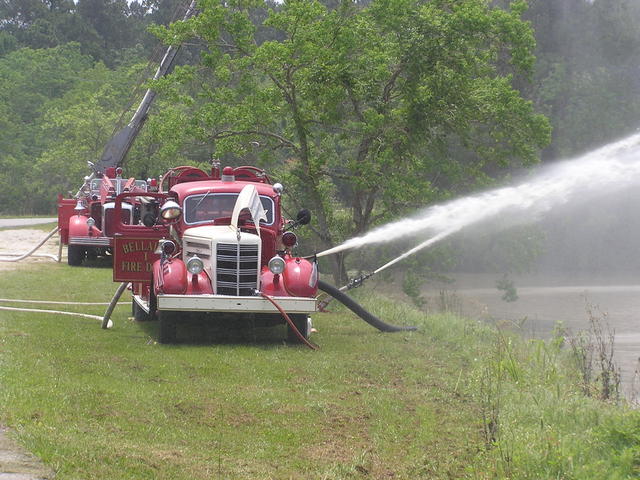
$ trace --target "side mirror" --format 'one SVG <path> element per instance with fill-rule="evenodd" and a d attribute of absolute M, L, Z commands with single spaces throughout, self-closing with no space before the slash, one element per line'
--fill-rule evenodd
<path fill-rule="evenodd" d="M 301 209 L 298 213 L 297 215 L 296 222 L 297 225 L 307 225 L 311 220 L 311 212 L 307 209 Z"/>
<path fill-rule="evenodd" d="M 285 226 L 284 231 L 292 230 L 302 225 L 308 224 L 311 220 L 311 212 L 307 209 L 301 209 L 298 213 L 295 221 L 291 221 Z"/>

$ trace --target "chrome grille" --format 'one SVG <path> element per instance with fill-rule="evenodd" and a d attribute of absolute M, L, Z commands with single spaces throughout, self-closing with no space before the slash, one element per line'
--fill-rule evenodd
<path fill-rule="evenodd" d="M 247 296 L 252 295 L 257 286 L 259 253 L 257 244 L 231 244 L 219 243 L 216 249 L 216 293 L 222 295 L 228 295 Z"/>

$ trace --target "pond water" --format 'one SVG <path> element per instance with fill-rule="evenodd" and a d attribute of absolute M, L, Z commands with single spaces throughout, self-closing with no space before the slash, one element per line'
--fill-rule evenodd
<path fill-rule="evenodd" d="M 437 303 L 440 289 L 446 294 L 450 306 L 457 308 L 466 316 L 492 322 L 506 321 L 524 335 L 539 338 L 549 338 L 559 322 L 572 333 L 590 330 L 590 311 L 601 320 L 605 332 L 607 324 L 614 334 L 614 358 L 620 369 L 624 394 L 629 398 L 637 398 L 638 381 L 634 381 L 639 363 L 640 351 L 640 277 L 624 276 L 611 277 L 579 276 L 552 277 L 531 275 L 510 277 L 517 292 L 517 301 L 508 302 L 502 299 L 504 292 L 496 288 L 496 282 L 502 277 L 498 275 L 461 274 L 452 276 L 455 282 L 430 287 L 431 300 Z"/>

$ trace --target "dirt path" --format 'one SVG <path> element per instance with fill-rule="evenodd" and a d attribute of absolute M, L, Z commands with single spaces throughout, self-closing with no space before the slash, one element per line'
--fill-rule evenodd
<path fill-rule="evenodd" d="M 8 254 L 20 254 L 25 253 L 35 246 L 46 237 L 47 232 L 37 229 L 22 228 L 13 230 L 13 229 L 0 230 L 0 257 L 4 257 Z M 8 262 L 0 261 L 0 271 L 5 270 L 12 270 L 20 267 L 21 264 L 39 262 L 50 263 L 54 261 L 49 258 L 33 257 L 29 257 L 19 262 Z M 58 253 L 59 238 L 57 234 L 51 238 L 35 253 L 57 255 Z"/>
<path fill-rule="evenodd" d="M 0 480 L 46 480 L 54 478 L 54 473 L 40 462 L 37 458 L 20 448 L 7 434 L 7 429 L 0 426 Z"/>

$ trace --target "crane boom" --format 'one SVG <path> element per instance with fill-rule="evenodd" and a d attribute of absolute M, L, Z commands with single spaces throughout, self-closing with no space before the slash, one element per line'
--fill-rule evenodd
<path fill-rule="evenodd" d="M 110 167 L 117 167 L 121 165 L 135 139 L 139 133 L 146 120 L 149 110 L 157 93 L 148 88 L 143 98 L 136 111 L 127 125 L 116 133 L 107 143 L 102 154 L 101 158 L 94 168 L 97 175 L 103 174 L 106 169 Z M 169 46 L 166 51 L 152 80 L 156 80 L 166 75 L 172 65 L 179 50 L 180 46 Z M 195 14 L 196 0 L 192 0 L 189 5 L 182 20 L 186 20 Z"/>

